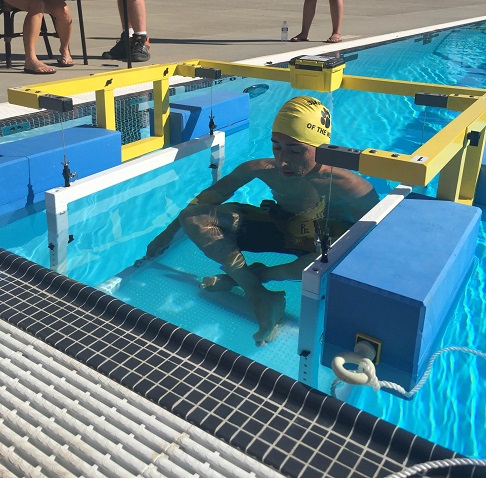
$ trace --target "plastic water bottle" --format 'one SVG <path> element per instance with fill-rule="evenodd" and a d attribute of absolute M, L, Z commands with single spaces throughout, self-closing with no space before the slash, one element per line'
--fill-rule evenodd
<path fill-rule="evenodd" d="M 284 21 L 281 28 L 281 41 L 288 41 L 288 25 L 286 21 Z"/>

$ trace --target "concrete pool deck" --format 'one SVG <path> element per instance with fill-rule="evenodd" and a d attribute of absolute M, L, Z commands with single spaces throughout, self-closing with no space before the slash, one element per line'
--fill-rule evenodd
<path fill-rule="evenodd" d="M 134 67 L 200 58 L 209 60 L 236 61 L 264 56 L 281 54 L 321 46 L 323 51 L 336 49 L 336 45 L 322 43 L 332 33 L 328 2 L 319 2 L 308 42 L 300 43 L 280 42 L 281 23 L 286 20 L 289 26 L 289 38 L 300 31 L 303 2 L 275 1 L 264 4 L 255 0 L 249 0 L 243 3 L 232 0 L 215 0 L 211 2 L 188 0 L 182 3 L 146 0 L 148 32 L 151 39 L 151 60 L 145 63 L 133 63 Z M 27 75 L 23 73 L 23 48 L 21 38 L 12 40 L 13 68 L 6 69 L 3 44 L 0 48 L 0 103 L 7 102 L 7 88 L 83 76 L 123 68 L 127 63 L 102 59 L 101 54 L 113 46 L 120 33 L 120 25 L 115 0 L 100 2 L 96 0 L 82 0 L 89 65 L 83 64 L 76 3 L 68 0 L 74 21 L 71 49 L 77 64 L 71 68 L 58 69 L 55 75 Z M 346 0 L 342 32 L 343 42 L 338 45 L 345 49 L 349 41 L 471 19 L 485 17 L 484 0 L 432 0 L 428 2 L 413 0 L 405 3 L 380 0 L 365 2 L 358 0 Z M 46 59 L 45 50 L 41 39 L 38 45 L 38 54 L 41 59 Z M 51 39 L 51 45 L 55 53 L 59 45 L 57 39 Z M 21 28 L 22 15 L 18 15 L 17 30 Z M 47 59 L 48 64 L 56 62 Z"/>

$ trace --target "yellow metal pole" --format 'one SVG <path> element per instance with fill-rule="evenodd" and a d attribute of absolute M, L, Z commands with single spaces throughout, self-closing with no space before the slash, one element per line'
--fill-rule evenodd
<path fill-rule="evenodd" d="M 153 82 L 154 119 L 154 136 L 159 136 L 164 138 L 163 146 L 167 146 L 170 142 L 169 115 L 170 111 L 169 100 L 169 79 L 162 79 Z"/>
<path fill-rule="evenodd" d="M 459 195 L 462 175 L 464 170 L 465 157 L 467 149 L 463 148 L 454 155 L 451 160 L 447 162 L 440 172 L 440 176 L 436 198 L 455 202 L 459 199 Z"/>
<path fill-rule="evenodd" d="M 280 68 L 268 66 L 256 66 L 252 65 L 204 60 L 198 60 L 198 65 L 203 67 L 210 68 L 220 69 L 223 74 L 229 75 L 240 76 L 286 82 L 290 82 L 290 70 L 287 68 Z"/>
<path fill-rule="evenodd" d="M 472 204 L 474 198 L 476 186 L 481 166 L 482 157 L 485 151 L 485 126 L 483 123 L 482 129 L 480 125 L 471 125 L 471 131 L 482 131 L 477 146 L 472 146 L 470 141 L 466 147 L 466 151 L 463 171 L 459 194 L 459 201 L 468 204 Z"/>
<path fill-rule="evenodd" d="M 97 123 L 98 127 L 99 127 L 111 130 L 116 130 L 115 121 L 115 111 L 114 90 L 104 89 L 95 91 L 96 105 Z"/>
<path fill-rule="evenodd" d="M 341 88 L 369 92 L 390 94 L 404 96 L 415 96 L 416 93 L 424 92 L 450 95 L 454 94 L 470 96 L 484 96 L 485 89 L 478 89 L 455 86 L 451 86 L 394 80 L 380 79 L 376 78 L 347 75 L 343 75 Z"/>
<path fill-rule="evenodd" d="M 164 145 L 164 137 L 153 136 L 146 138 L 130 143 L 126 144 L 122 146 L 122 162 L 130 160 L 152 152 L 162 148 Z"/>

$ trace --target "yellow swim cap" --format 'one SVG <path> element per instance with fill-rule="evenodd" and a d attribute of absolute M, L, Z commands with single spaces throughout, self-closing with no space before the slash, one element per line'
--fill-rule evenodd
<path fill-rule="evenodd" d="M 273 124 L 272 131 L 284 134 L 289 136 L 300 142 L 308 144 L 316 147 L 321 145 L 330 143 L 331 125 L 331 116 L 329 111 L 318 99 L 307 96 L 300 96 L 287 101 L 281 108 L 277 114 Z"/>

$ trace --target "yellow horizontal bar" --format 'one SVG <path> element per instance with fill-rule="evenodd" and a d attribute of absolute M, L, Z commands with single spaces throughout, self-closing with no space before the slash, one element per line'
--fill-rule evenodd
<path fill-rule="evenodd" d="M 451 111 L 463 111 L 473 104 L 473 103 L 481 98 L 480 96 L 455 94 L 453 94 L 448 96 L 447 103 L 447 109 Z"/>
<path fill-rule="evenodd" d="M 35 109 L 39 109 L 39 96 L 44 95 L 45 92 L 34 88 L 26 87 L 20 88 L 9 88 L 7 91 L 7 97 L 9 103 L 26 107 Z"/>
<path fill-rule="evenodd" d="M 414 185 L 425 185 L 426 169 L 425 165 L 417 161 L 412 161 L 412 156 L 387 151 L 371 149 L 367 149 L 361 152 L 359 162 L 359 172 L 366 175 Z"/>
<path fill-rule="evenodd" d="M 199 60 L 199 65 L 204 67 L 220 69 L 223 74 L 227 75 L 242 76 L 252 78 L 264 79 L 276 81 L 290 82 L 290 70 L 287 68 L 280 68 L 268 66 L 258 66 L 225 62 L 203 60 Z"/>
<path fill-rule="evenodd" d="M 54 94 L 60 96 L 68 96 L 107 89 L 121 88 L 138 84 L 142 82 L 149 82 L 172 76 L 173 75 L 177 65 L 175 64 L 164 64 L 145 66 L 136 68 L 119 70 L 120 71 L 98 73 L 93 75 L 49 82 L 8 89 L 8 99 L 10 103 L 33 108 L 39 109 L 38 102 L 38 97 L 47 94 Z"/>
<path fill-rule="evenodd" d="M 469 126 L 474 123 L 478 128 L 479 132 L 483 131 L 485 127 L 486 117 L 486 102 L 483 98 L 475 102 L 441 130 L 438 132 L 423 145 L 414 152 L 413 156 L 421 156 L 425 158 L 424 163 L 427 169 L 426 184 L 437 175 L 440 171 L 465 144 L 465 138 L 468 132 Z"/>
<path fill-rule="evenodd" d="M 486 93 L 486 89 L 478 89 L 455 86 L 438 85 L 418 82 L 409 82 L 398 80 L 393 80 L 347 75 L 343 75 L 341 87 L 345 89 L 406 96 L 415 96 L 416 93 L 424 92 L 450 95 L 455 94 L 481 96 Z"/>
<path fill-rule="evenodd" d="M 164 138 L 157 136 L 153 136 L 151 137 L 142 139 L 122 146 L 122 162 L 124 162 L 154 151 L 160 149 L 164 147 Z"/>

